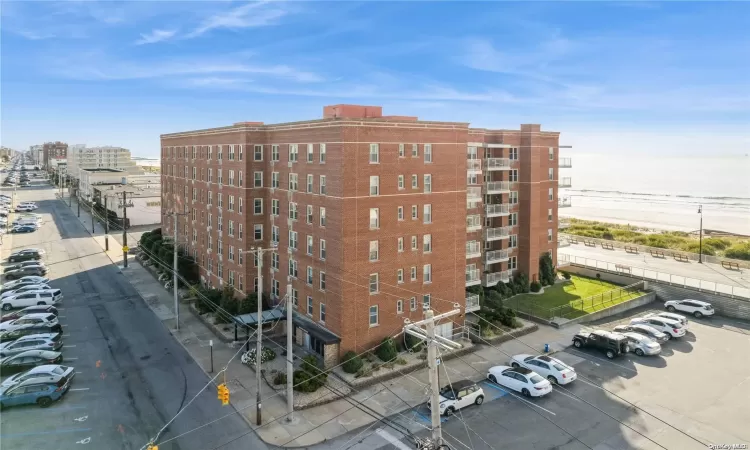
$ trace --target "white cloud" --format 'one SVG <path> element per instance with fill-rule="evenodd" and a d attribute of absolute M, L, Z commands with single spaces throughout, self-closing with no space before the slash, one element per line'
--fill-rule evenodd
<path fill-rule="evenodd" d="M 139 45 L 150 44 L 159 42 L 167 40 L 175 36 L 177 30 L 165 30 L 155 29 L 151 31 L 153 32 L 147 34 L 143 33 L 140 36 L 142 37 L 134 44 Z"/>
<path fill-rule="evenodd" d="M 278 3 L 267 1 L 259 1 L 246 4 L 227 11 L 215 14 L 207 19 L 200 25 L 185 37 L 188 38 L 197 37 L 215 29 L 219 29 L 223 28 L 234 30 L 266 26 L 275 24 L 282 17 L 286 16 L 288 11 L 278 6 Z"/>

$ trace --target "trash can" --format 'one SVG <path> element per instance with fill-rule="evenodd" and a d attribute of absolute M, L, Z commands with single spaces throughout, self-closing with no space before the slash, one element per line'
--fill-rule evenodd
<path fill-rule="evenodd" d="M 545 344 L 544 347 L 544 353 L 548 353 L 550 351 L 549 344 Z"/>

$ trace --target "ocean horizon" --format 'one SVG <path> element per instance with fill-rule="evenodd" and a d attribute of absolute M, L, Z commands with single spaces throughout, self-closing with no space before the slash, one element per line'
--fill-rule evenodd
<path fill-rule="evenodd" d="M 703 228 L 750 236 L 750 156 L 729 156 L 707 157 L 685 156 L 653 157 L 645 156 L 573 155 L 573 169 L 560 169 L 560 177 L 572 177 L 573 188 L 560 190 L 559 196 L 570 200 L 572 206 L 559 209 L 559 216 L 632 225 L 664 230 L 697 231 L 700 227 L 698 208 L 702 205 L 703 217 Z"/>

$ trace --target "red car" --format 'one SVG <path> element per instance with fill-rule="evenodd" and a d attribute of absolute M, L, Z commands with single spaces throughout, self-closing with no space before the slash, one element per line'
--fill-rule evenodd
<path fill-rule="evenodd" d="M 56 316 L 58 315 L 58 311 L 56 307 L 48 305 L 35 305 L 7 314 L 3 314 L 0 318 L 0 322 L 5 322 L 10 320 L 14 320 L 24 316 L 28 314 L 37 313 L 48 313 L 53 314 Z"/>

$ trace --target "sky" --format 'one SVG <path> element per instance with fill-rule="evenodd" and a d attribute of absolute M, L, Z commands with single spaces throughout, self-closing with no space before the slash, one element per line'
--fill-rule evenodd
<path fill-rule="evenodd" d="M 342 2 L 130 1 L 15 1 L 0 1 L 0 144 L 18 149 L 53 140 L 92 145 L 120 145 L 140 156 L 159 156 L 159 134 L 252 121 L 273 123 L 320 118 L 324 105 L 345 103 L 383 106 L 385 115 L 414 115 L 423 119 L 468 122 L 477 127 L 516 128 L 522 123 L 541 123 L 543 130 L 561 131 L 561 144 L 573 146 L 573 154 L 705 155 L 750 153 L 750 2 L 444 2 Z"/>

